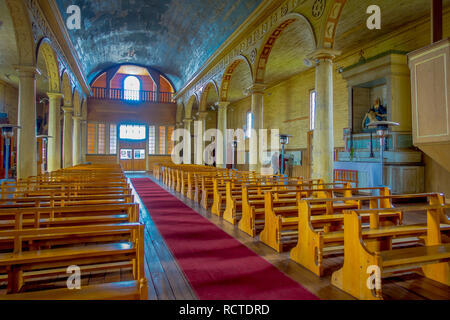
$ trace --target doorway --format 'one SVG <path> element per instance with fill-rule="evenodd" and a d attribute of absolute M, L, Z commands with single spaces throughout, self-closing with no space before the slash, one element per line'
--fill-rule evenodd
<path fill-rule="evenodd" d="M 120 158 L 120 162 L 122 165 L 124 171 L 146 171 L 146 166 L 145 162 L 146 160 L 146 146 L 145 142 L 134 142 L 120 141 L 119 146 Z"/>
<path fill-rule="evenodd" d="M 121 125 L 119 128 L 119 159 L 124 171 L 146 171 L 147 151 L 147 132 L 145 125 Z"/>

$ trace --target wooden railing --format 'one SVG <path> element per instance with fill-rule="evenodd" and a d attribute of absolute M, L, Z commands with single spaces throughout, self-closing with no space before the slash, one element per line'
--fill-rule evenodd
<path fill-rule="evenodd" d="M 347 182 L 354 183 L 356 188 L 357 186 L 358 188 L 358 171 L 354 170 L 334 169 L 334 182 Z"/>
<path fill-rule="evenodd" d="M 168 92 L 146 91 L 140 91 L 120 89 L 110 88 L 110 89 L 99 87 L 92 87 L 92 94 L 91 98 L 96 99 L 104 99 L 125 101 L 132 102 L 151 102 L 168 103 L 172 103 L 175 101 L 173 99 L 174 93 Z"/>

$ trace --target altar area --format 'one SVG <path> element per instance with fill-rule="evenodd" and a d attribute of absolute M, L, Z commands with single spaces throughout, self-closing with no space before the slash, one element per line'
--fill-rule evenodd
<path fill-rule="evenodd" d="M 406 53 L 390 51 L 368 59 L 363 58 L 356 64 L 343 69 L 342 76 L 348 82 L 349 98 L 349 126 L 344 131 L 345 151 L 338 153 L 335 169 L 358 170 L 358 187 L 371 187 L 383 185 L 390 186 L 392 193 L 417 193 L 424 192 L 425 186 L 423 156 L 422 152 L 413 146 L 412 132 L 410 75 Z M 375 129 L 363 127 L 372 111 L 372 118 L 376 114 L 379 120 L 398 122 L 400 126 L 389 128 L 386 138 L 383 159 L 383 169 L 384 181 L 381 181 L 380 140 Z M 377 106 L 379 101 L 381 106 Z"/>

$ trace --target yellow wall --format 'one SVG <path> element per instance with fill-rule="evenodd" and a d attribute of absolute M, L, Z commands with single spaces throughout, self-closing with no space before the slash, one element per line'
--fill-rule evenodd
<path fill-rule="evenodd" d="M 243 99 L 231 104 L 228 109 L 227 116 L 228 128 L 237 129 L 243 129 L 244 125 L 246 125 L 246 120 L 247 114 L 251 109 L 251 97 L 247 97 Z M 246 166 L 242 166 L 237 169 L 243 170 L 247 170 L 249 168 Z M 248 143 L 250 142 L 246 138 L 246 145 L 245 147 L 248 152 L 249 147 Z"/>
<path fill-rule="evenodd" d="M 281 133 L 289 134 L 293 136 L 290 140 L 289 145 L 289 149 L 302 148 L 306 148 L 307 144 L 307 133 L 309 129 L 310 90 L 314 89 L 315 85 L 315 75 L 314 68 L 295 76 L 267 90 L 264 97 L 264 124 L 265 128 L 278 128 Z"/>
<path fill-rule="evenodd" d="M 9 121 L 12 124 L 17 124 L 18 106 L 18 89 L 0 80 L 0 113 L 8 113 Z"/>

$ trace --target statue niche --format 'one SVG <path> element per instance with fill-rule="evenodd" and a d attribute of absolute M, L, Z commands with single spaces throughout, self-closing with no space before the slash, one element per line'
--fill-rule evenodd
<path fill-rule="evenodd" d="M 348 89 L 348 128 L 344 129 L 344 135 L 345 151 L 338 151 L 335 169 L 353 170 L 358 171 L 358 185 L 362 187 L 370 187 L 382 185 L 388 185 L 393 193 L 419 193 L 424 191 L 424 167 L 422 161 L 422 153 L 414 148 L 411 129 L 411 93 L 410 88 L 411 80 L 407 57 L 405 53 L 393 51 L 388 51 L 373 57 L 361 60 L 355 64 L 342 69 L 342 78 L 347 81 Z M 383 153 L 383 159 L 380 159 L 380 140 L 377 134 L 377 129 L 383 129 L 387 130 L 385 149 Z M 372 121 L 385 121 L 398 122 L 400 126 L 385 128 L 382 125 L 378 127 L 367 127 Z M 380 174 L 381 170 L 381 160 L 383 160 L 383 175 Z"/>
<path fill-rule="evenodd" d="M 378 121 L 387 121 L 387 108 L 381 103 L 381 99 L 377 97 L 374 104 L 369 110 L 364 117 L 362 123 L 362 128 L 363 132 L 369 132 L 374 130 L 373 128 L 369 128 L 369 126 L 368 126 L 371 122 Z"/>

